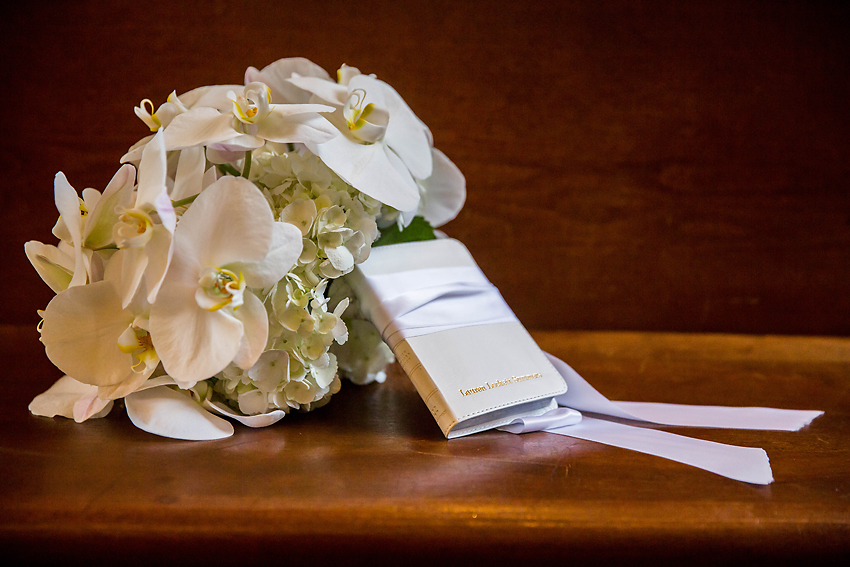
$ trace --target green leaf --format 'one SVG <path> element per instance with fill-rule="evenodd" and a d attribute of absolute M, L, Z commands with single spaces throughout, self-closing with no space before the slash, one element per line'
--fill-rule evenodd
<path fill-rule="evenodd" d="M 394 224 L 382 231 L 381 235 L 372 245 L 373 247 L 378 246 L 418 241 L 431 240 L 437 239 L 433 228 L 422 216 L 416 216 L 410 224 L 400 231 L 398 224 Z"/>
<path fill-rule="evenodd" d="M 241 176 L 241 172 L 232 165 L 228 163 L 220 164 L 217 166 L 220 172 L 225 175 Z"/>

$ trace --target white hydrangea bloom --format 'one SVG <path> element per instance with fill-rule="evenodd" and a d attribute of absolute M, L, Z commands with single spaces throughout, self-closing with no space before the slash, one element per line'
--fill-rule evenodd
<path fill-rule="evenodd" d="M 359 302 L 344 277 L 334 281 L 330 291 L 329 305 L 335 306 L 347 304 L 346 315 L 344 322 L 348 330 L 348 340 L 343 344 L 333 345 L 331 351 L 337 358 L 340 372 L 355 384 L 363 385 L 375 382 L 382 383 L 386 378 L 386 367 L 394 362 L 395 358 L 391 350 L 382 339 L 378 330 L 362 313 Z"/>

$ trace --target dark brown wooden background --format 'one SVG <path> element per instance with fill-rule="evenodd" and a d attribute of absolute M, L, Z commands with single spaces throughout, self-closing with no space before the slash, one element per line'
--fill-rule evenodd
<path fill-rule="evenodd" d="M 390 82 L 433 131 L 436 143 L 467 175 L 468 205 L 446 232 L 463 240 L 526 325 L 533 328 L 659 330 L 847 335 L 850 331 L 850 111 L 848 8 L 846 3 L 762 2 L 459 2 L 363 2 L 25 2 L 4 10 L 2 21 L 3 134 L 0 138 L 0 246 L 4 275 L 0 324 L 33 323 L 52 294 L 26 262 L 22 244 L 31 238 L 53 243 L 49 233 L 57 214 L 52 203 L 52 178 L 61 169 L 76 188 L 105 187 L 126 148 L 147 132 L 131 109 L 144 97 L 160 103 L 171 90 L 182 92 L 204 84 L 240 82 L 247 65 L 263 66 L 282 56 L 306 56 L 332 72 L 343 62 Z"/>

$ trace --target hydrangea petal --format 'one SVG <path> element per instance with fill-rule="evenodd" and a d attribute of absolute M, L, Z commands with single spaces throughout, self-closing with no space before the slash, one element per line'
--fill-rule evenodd
<path fill-rule="evenodd" d="M 190 397 L 164 386 L 139 391 L 129 395 L 125 399 L 127 414 L 134 425 L 147 432 L 166 437 L 187 440 L 213 440 L 231 437 L 235 431 L 230 423 L 208 412 Z"/>
<path fill-rule="evenodd" d="M 333 248 L 325 248 L 325 252 L 332 265 L 335 268 L 344 274 L 349 272 L 353 268 L 355 261 L 354 257 L 349 249 L 345 245 Z"/>

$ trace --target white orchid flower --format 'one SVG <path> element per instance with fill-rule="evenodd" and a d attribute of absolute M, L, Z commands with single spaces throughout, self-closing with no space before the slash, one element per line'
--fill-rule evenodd
<path fill-rule="evenodd" d="M 86 285 L 70 287 L 53 298 L 44 311 L 40 335 L 48 357 L 59 369 L 79 382 L 97 387 L 97 397 L 101 400 L 117 399 L 135 391 L 151 376 L 160 361 L 151 341 L 147 316 L 150 307 L 142 290 L 127 307 L 123 306 L 116 284 L 120 278 L 121 256 L 128 253 L 120 250 L 106 268 L 105 280 Z M 91 410 L 98 409 L 90 405 Z"/>
<path fill-rule="evenodd" d="M 253 67 L 248 68 L 245 75 L 245 84 L 256 82 L 266 83 L 271 90 L 273 99 L 280 102 L 300 104 L 309 102 L 310 94 L 286 81 L 294 75 L 319 78 L 330 81 L 330 77 L 326 71 L 314 63 L 304 58 L 296 57 L 280 59 L 265 67 L 260 71 Z"/>
<path fill-rule="evenodd" d="M 150 128 L 151 132 L 157 132 L 160 128 L 168 125 L 174 117 L 181 113 L 186 112 L 188 109 L 176 94 L 176 90 L 167 97 L 167 101 L 154 111 L 153 102 L 149 99 L 143 99 L 138 107 L 134 107 L 135 114 Z"/>
<path fill-rule="evenodd" d="M 417 208 L 419 193 L 414 178 L 425 179 L 431 176 L 432 162 L 429 134 L 422 123 L 393 88 L 372 76 L 362 75 L 356 68 L 343 66 L 338 73 L 339 84 L 316 76 L 293 75 L 286 81 L 312 94 L 311 100 L 325 102 L 333 106 L 336 111 L 328 118 L 343 134 L 324 143 L 310 142 L 306 146 L 344 180 L 367 195 L 389 206 L 405 211 Z"/>
<path fill-rule="evenodd" d="M 229 109 L 230 103 L 226 96 L 228 91 L 242 88 L 238 85 L 216 85 L 196 88 L 183 94 L 178 97 L 175 90 L 169 95 L 166 101 L 153 113 L 153 103 L 148 99 L 142 100 L 139 106 L 134 108 L 136 115 L 155 133 L 161 129 L 167 127 L 176 116 L 196 106 L 201 107 L 210 107 L 225 111 Z M 153 138 L 153 134 L 140 140 L 129 149 L 121 159 L 121 163 L 129 163 L 138 164 L 144 148 Z"/>
<path fill-rule="evenodd" d="M 120 293 L 124 308 L 131 302 L 144 276 L 150 304 L 154 302 L 171 260 L 172 250 L 172 237 L 176 224 L 176 215 L 167 191 L 166 178 L 167 168 L 163 132 L 158 132 L 144 148 L 139 168 L 138 183 L 134 202 L 130 206 L 118 208 L 119 216 L 112 229 L 112 237 L 118 248 L 127 252 L 111 261 L 121 261 Z"/>
<path fill-rule="evenodd" d="M 227 96 L 232 105 L 228 111 L 209 106 L 195 106 L 189 110 L 176 116 L 165 129 L 166 137 L 166 147 L 170 150 L 202 145 L 209 146 L 216 150 L 247 151 L 263 146 L 266 142 L 287 143 L 325 142 L 338 135 L 336 129 L 318 113 L 334 111 L 331 107 L 321 104 L 271 104 L 271 90 L 264 83 L 254 82 L 242 88 L 228 91 Z"/>
<path fill-rule="evenodd" d="M 84 189 L 80 198 L 63 173 L 57 173 L 54 182 L 55 203 L 61 215 L 53 230 L 54 234 L 61 241 L 59 246 L 47 245 L 33 240 L 25 244 L 26 255 L 43 280 L 57 293 L 65 289 L 99 279 L 92 272 L 92 264 L 97 262 L 92 253 L 112 245 L 111 230 L 117 218 L 115 208 L 129 202 L 136 171 L 131 165 L 125 165 L 118 170 L 102 194 L 93 188 Z"/>
<path fill-rule="evenodd" d="M 174 236 L 174 257 L 151 312 L 150 320 L 153 343 L 166 371 L 184 389 L 221 371 L 232 361 L 241 368 L 251 368 L 266 346 L 268 331 L 267 313 L 261 302 L 249 288 L 258 289 L 270 288 L 287 273 L 301 253 L 301 232 L 291 224 L 274 221 L 270 207 L 260 191 L 244 178 L 225 176 L 204 190 L 182 217 Z"/>

